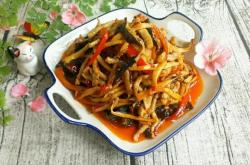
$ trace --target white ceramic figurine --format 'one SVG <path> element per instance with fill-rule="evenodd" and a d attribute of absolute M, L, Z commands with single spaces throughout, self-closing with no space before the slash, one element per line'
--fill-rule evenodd
<path fill-rule="evenodd" d="M 18 45 L 16 48 L 10 47 L 9 48 L 10 53 L 14 56 L 14 61 L 16 62 L 18 71 L 22 74 L 26 76 L 32 76 L 36 74 L 37 74 L 40 69 L 40 66 L 38 58 L 41 56 L 41 45 L 39 48 L 39 43 L 35 42 L 34 43 L 27 41 L 25 41 Z M 40 44 L 42 44 L 41 42 Z M 42 46 L 43 48 L 43 45 Z"/>

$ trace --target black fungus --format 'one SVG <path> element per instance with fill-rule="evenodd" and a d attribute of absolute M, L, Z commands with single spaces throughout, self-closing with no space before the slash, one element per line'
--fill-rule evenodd
<path fill-rule="evenodd" d="M 147 128 L 144 133 L 145 137 L 148 138 L 152 138 L 152 134 L 150 128 Z"/>
<path fill-rule="evenodd" d="M 193 108 L 193 104 L 192 106 L 191 102 L 188 102 L 185 108 L 187 110 L 192 110 Z"/>
<path fill-rule="evenodd" d="M 118 123 L 120 121 L 120 117 L 114 115 L 109 111 L 105 111 L 105 115 L 106 119 L 107 119 L 112 122 Z"/>
<path fill-rule="evenodd" d="M 110 111 L 106 111 L 105 113 L 105 117 L 110 121 L 124 127 L 128 127 L 134 125 L 135 123 L 135 121 L 131 119 L 118 117 L 118 116 L 113 115 Z M 124 106 L 122 106 L 114 109 L 114 111 L 124 113 L 126 114 L 129 113 L 130 110 L 130 106 L 126 105 Z"/>
<path fill-rule="evenodd" d="M 120 24 L 117 28 L 117 32 L 119 33 L 120 32 L 123 36 L 125 40 L 129 43 L 132 43 L 140 45 L 139 44 L 139 43 L 135 37 L 130 33 L 126 27 L 127 21 L 126 17 L 124 23 Z"/>
<path fill-rule="evenodd" d="M 156 108 L 156 114 L 159 119 L 164 120 L 164 119 L 169 117 L 175 113 L 178 109 L 179 108 L 179 104 L 177 103 L 173 103 L 175 104 L 170 104 L 169 106 L 165 106 L 163 105 Z"/>
<path fill-rule="evenodd" d="M 61 62 L 56 66 L 61 66 L 63 69 L 65 75 L 64 75 L 67 80 L 72 83 L 74 83 L 78 73 L 79 73 L 79 72 L 83 59 L 76 59 L 78 60 L 74 60 L 69 63 L 61 63 Z"/>
<path fill-rule="evenodd" d="M 117 54 L 120 50 L 121 46 L 120 45 L 116 45 L 114 46 L 113 46 L 103 49 L 101 53 L 102 58 L 106 59 L 108 57 L 113 57 L 117 55 Z"/>
<path fill-rule="evenodd" d="M 168 109 L 168 108 L 163 105 L 156 108 L 156 114 L 159 119 L 163 120 L 171 115 Z"/>
<path fill-rule="evenodd" d="M 131 110 L 131 113 L 137 116 L 139 116 L 139 111 L 140 103 L 138 102 L 134 102 L 136 103 L 133 103 L 130 110 Z"/>
<path fill-rule="evenodd" d="M 124 113 L 129 113 L 130 107 L 129 105 L 125 105 L 114 109 L 114 111 Z"/>
<path fill-rule="evenodd" d="M 79 72 L 83 59 L 82 58 L 80 59 L 74 60 L 68 63 L 64 63 L 63 66 L 62 64 L 64 72 L 72 75 L 77 75 Z"/>
<path fill-rule="evenodd" d="M 175 104 L 170 104 L 169 107 L 171 109 L 174 111 L 176 111 L 179 107 L 179 103 L 173 103 Z"/>
<path fill-rule="evenodd" d="M 115 76 L 115 80 L 119 79 L 121 76 L 122 78 L 122 76 L 126 70 L 136 62 L 135 59 L 135 57 L 131 57 L 126 59 L 125 60 L 120 62 L 120 65 L 117 71 Z"/>
<path fill-rule="evenodd" d="M 87 46 L 85 45 L 89 43 L 89 40 L 87 39 L 85 39 L 81 41 L 75 43 L 75 52 L 79 51 L 81 49 L 85 46 Z"/>

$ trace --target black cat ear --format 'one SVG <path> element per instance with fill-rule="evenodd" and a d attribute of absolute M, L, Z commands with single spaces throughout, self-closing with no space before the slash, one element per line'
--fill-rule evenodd
<path fill-rule="evenodd" d="M 7 48 L 9 53 L 14 57 L 18 57 L 20 54 L 20 50 L 17 48 L 15 48 L 11 46 L 10 46 Z"/>

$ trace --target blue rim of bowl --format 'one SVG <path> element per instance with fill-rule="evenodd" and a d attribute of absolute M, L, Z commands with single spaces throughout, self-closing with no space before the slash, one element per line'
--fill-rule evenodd
<path fill-rule="evenodd" d="M 118 150 L 123 153 L 127 155 L 134 156 L 142 156 L 148 154 L 156 149 L 162 145 L 187 126 L 202 114 L 215 100 L 218 96 L 221 91 L 223 83 L 223 80 L 221 75 L 219 71 L 217 71 L 220 82 L 219 88 L 215 95 L 201 111 L 194 116 L 188 121 L 163 140 L 157 144 L 150 148 L 142 152 L 129 152 L 119 147 L 110 140 L 109 137 L 96 127 L 87 123 L 73 121 L 68 119 L 59 112 L 50 100 L 47 92 L 56 82 L 56 80 L 52 72 L 49 68 L 45 60 L 45 54 L 47 49 L 56 41 L 61 38 L 61 37 L 57 39 L 46 48 L 43 54 L 43 60 L 53 82 L 53 84 L 44 91 L 44 94 L 47 101 L 49 105 L 56 114 L 65 122 L 71 124 L 85 126 L 94 130 L 104 137 L 108 142 Z M 110 13 L 114 11 L 127 9 L 131 10 L 135 10 L 142 13 L 147 16 L 153 19 L 158 20 L 162 20 L 173 14 L 178 14 L 183 16 L 189 20 L 193 23 L 200 29 L 201 33 L 200 41 L 203 37 L 203 32 L 200 26 L 195 22 L 191 19 L 185 15 L 179 12 L 173 12 L 162 18 L 157 18 L 150 15 L 138 9 L 132 8 L 119 8 L 121 9 L 116 9 L 92 19 L 85 23 L 77 27 L 76 29 L 86 24 L 93 21 L 98 18 L 102 16 Z M 64 34 L 64 36 L 67 34 L 75 29 L 74 29 Z"/>

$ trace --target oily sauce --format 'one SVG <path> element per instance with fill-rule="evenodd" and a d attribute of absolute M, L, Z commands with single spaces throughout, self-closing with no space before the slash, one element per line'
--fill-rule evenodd
<path fill-rule="evenodd" d="M 94 115 L 107 127 L 116 135 L 120 138 L 127 141 L 131 142 L 135 142 L 133 140 L 133 136 L 136 132 L 138 128 L 136 126 L 124 127 L 121 126 L 111 122 L 107 119 L 106 120 L 104 112 L 103 112 L 100 113 L 95 113 Z M 190 92 L 190 96 L 192 105 L 196 105 L 195 104 L 199 96 L 201 95 L 203 87 L 203 83 L 201 77 L 197 71 L 197 83 L 193 86 L 191 91 Z M 177 118 L 170 117 L 170 118 L 165 119 L 158 129 L 157 133 L 161 133 L 162 132 L 168 127 L 172 124 L 172 120 L 177 120 Z M 141 134 L 139 140 L 140 141 L 144 140 L 145 138 L 144 134 Z M 182 114 L 184 115 L 188 112 L 186 111 Z"/>
<path fill-rule="evenodd" d="M 103 112 L 99 112 L 97 113 L 93 113 L 93 115 L 97 118 L 107 127 L 117 136 L 122 139 L 130 142 L 134 142 L 133 140 L 133 136 L 136 132 L 138 128 L 134 125 L 127 127 L 122 126 L 110 121 L 105 117 L 105 113 Z M 192 105 L 196 105 L 195 104 L 198 98 L 201 94 L 203 89 L 203 83 L 198 71 L 197 72 L 197 83 L 191 88 L 190 92 L 190 96 Z M 62 69 L 61 67 L 57 67 L 55 71 L 55 73 L 58 78 L 66 88 L 70 88 L 72 90 L 76 89 L 73 84 L 69 84 L 65 78 L 64 79 L 64 74 L 62 73 Z M 172 120 L 176 120 L 179 118 L 175 118 L 172 117 L 165 119 L 161 125 L 158 129 L 157 133 L 161 133 L 163 131 L 172 124 Z M 93 106 L 92 104 L 85 100 L 77 100 L 80 102 L 84 105 L 88 107 Z M 145 137 L 143 133 L 138 140 L 141 141 L 145 139 Z M 182 113 L 185 115 L 186 112 Z"/>

